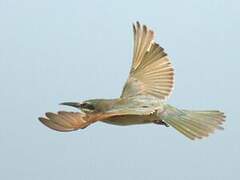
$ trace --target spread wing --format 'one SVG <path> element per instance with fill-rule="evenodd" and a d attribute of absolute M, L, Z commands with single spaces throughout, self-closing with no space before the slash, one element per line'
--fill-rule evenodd
<path fill-rule="evenodd" d="M 58 113 L 54 113 L 48 112 L 44 115 L 46 115 L 46 117 L 40 117 L 39 120 L 45 125 L 50 128 L 54 130 L 63 132 L 74 131 L 76 130 L 85 128 L 91 124 L 97 121 L 107 118 L 107 116 L 111 116 L 109 115 L 96 114 L 92 115 L 87 115 L 83 113 L 77 112 L 73 112 L 59 111 Z"/>
<path fill-rule="evenodd" d="M 154 35 L 153 31 L 149 29 L 144 25 L 140 25 L 138 21 L 137 23 L 133 25 L 134 39 L 134 47 L 133 60 L 130 72 L 129 77 L 123 89 L 121 97 L 129 97 L 139 95 L 151 95 L 164 100 L 169 96 L 172 90 L 174 82 L 174 77 L 173 68 L 168 57 L 163 48 L 153 41 Z"/>

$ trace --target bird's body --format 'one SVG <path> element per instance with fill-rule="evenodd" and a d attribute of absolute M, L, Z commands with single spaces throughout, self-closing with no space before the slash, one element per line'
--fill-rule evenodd
<path fill-rule="evenodd" d="M 102 121 L 110 124 L 119 125 L 129 125 L 140 124 L 151 123 L 156 121 L 160 121 L 160 114 L 163 110 L 164 104 L 161 100 L 152 96 L 132 96 L 134 97 L 127 98 L 123 98 L 108 100 L 100 99 L 102 100 L 92 100 L 98 102 L 102 105 L 98 105 L 101 107 L 107 107 L 103 105 L 104 104 L 112 104 L 108 108 L 102 109 L 101 108 L 101 112 L 110 113 L 118 112 L 122 115 L 110 117 L 106 119 L 102 120 Z"/>
<path fill-rule="evenodd" d="M 85 128 L 94 122 L 99 121 L 111 124 L 124 126 L 129 125 L 151 123 L 174 127 L 174 128 L 187 137 L 191 139 L 206 137 L 216 129 L 222 129 L 221 125 L 223 122 L 225 117 L 223 113 L 219 111 L 195 111 L 178 109 L 166 103 L 166 99 L 172 92 L 174 81 L 174 71 L 169 58 L 164 51 L 164 49 L 154 42 L 154 33 L 144 25 L 142 26 L 138 22 L 133 26 L 134 36 L 134 47 L 133 60 L 129 76 L 124 86 L 121 96 L 115 99 L 94 99 L 81 102 L 66 102 L 61 105 L 67 105 L 80 109 L 82 112 L 73 112 L 61 111 L 57 113 L 46 113 L 46 117 L 40 117 L 39 120 L 44 124 L 50 128 L 59 131 L 71 131 Z"/>

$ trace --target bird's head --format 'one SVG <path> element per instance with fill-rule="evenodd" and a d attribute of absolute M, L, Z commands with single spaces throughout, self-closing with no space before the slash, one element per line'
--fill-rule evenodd
<path fill-rule="evenodd" d="M 60 105 L 64 105 L 71 106 L 77 108 L 86 113 L 94 113 L 103 112 L 111 108 L 115 101 L 115 100 L 98 99 L 90 99 L 92 100 L 87 100 L 80 103 L 78 102 L 65 102 L 60 104 Z"/>

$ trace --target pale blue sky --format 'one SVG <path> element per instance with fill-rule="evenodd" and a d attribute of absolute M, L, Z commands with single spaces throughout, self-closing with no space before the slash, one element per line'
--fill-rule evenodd
<path fill-rule="evenodd" d="M 45 179 L 60 180 L 68 179 L 89 180 L 99 179 L 130 180 L 134 179 L 143 180 L 149 179 L 180 180 L 214 180 L 240 179 L 240 124 L 239 99 L 240 85 L 239 81 L 240 73 L 240 52 L 239 48 L 240 36 L 240 4 L 237 0 L 183 1 L 141 1 L 137 0 L 127 1 L 114 1 L 92 0 L 88 1 L 26 0 L 0 0 L 0 7 L 0 110 L 1 114 L 0 139 L 0 179 L 39 180 Z M 131 23 L 137 20 L 148 25 L 156 32 L 156 41 L 164 47 L 170 56 L 176 71 L 176 80 L 175 89 L 168 102 L 180 108 L 199 109 L 218 109 L 224 111 L 227 116 L 227 120 L 224 131 L 220 131 L 208 138 L 200 141 L 190 141 L 178 133 L 172 128 L 168 128 L 152 125 L 121 127 L 100 123 L 93 125 L 86 129 L 70 133 L 61 133 L 50 130 L 38 122 L 37 118 L 47 111 L 56 111 L 64 108 L 57 105 L 63 101 L 84 100 L 90 98 L 110 98 L 119 96 L 120 92 L 129 72 L 132 54 L 132 30 Z"/>

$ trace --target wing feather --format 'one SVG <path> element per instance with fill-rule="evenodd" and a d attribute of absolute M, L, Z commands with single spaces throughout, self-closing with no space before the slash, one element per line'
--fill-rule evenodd
<path fill-rule="evenodd" d="M 134 39 L 134 47 L 133 60 L 131 69 L 129 77 L 123 89 L 121 97 L 128 97 L 140 95 L 152 95 L 161 99 L 166 99 L 170 94 L 173 88 L 174 80 L 174 70 L 167 55 L 162 47 L 160 47 L 157 43 L 153 42 L 154 35 L 153 31 L 149 29 L 144 25 L 141 26 L 139 22 L 137 22 L 136 25 L 133 25 Z"/>
<path fill-rule="evenodd" d="M 65 132 L 74 131 L 79 129 L 83 129 L 90 125 L 91 124 L 108 118 L 113 116 L 120 115 L 118 111 L 114 112 L 102 113 L 97 113 L 87 114 L 79 112 L 74 112 L 60 111 L 56 113 L 49 112 L 45 113 L 45 116 L 47 117 L 39 117 L 40 122 L 41 122 L 45 125 L 51 129 L 58 131 Z"/>
<path fill-rule="evenodd" d="M 66 132 L 75 130 L 82 129 L 95 122 L 99 119 L 96 117 L 87 116 L 87 115 L 82 113 L 76 112 L 72 112 L 60 111 L 57 113 L 48 112 L 44 115 L 46 115 L 46 117 L 40 117 L 39 119 L 43 124 L 52 129 L 58 131 Z"/>

